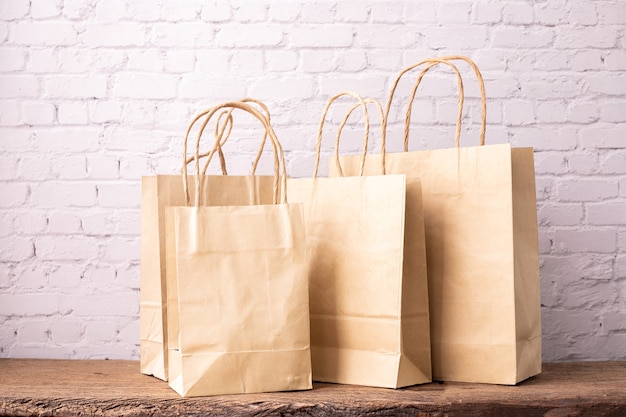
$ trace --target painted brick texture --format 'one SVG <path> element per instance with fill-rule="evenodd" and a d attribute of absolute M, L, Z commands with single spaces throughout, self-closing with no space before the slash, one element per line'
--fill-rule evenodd
<path fill-rule="evenodd" d="M 473 57 L 484 74 L 488 98 L 487 142 L 535 147 L 541 270 L 544 361 L 626 359 L 626 4 L 622 0 L 470 1 L 286 1 L 0 0 L 0 357 L 95 358 L 138 359 L 140 176 L 178 172 L 183 132 L 194 114 L 218 102 L 250 96 L 263 100 L 271 108 L 273 124 L 285 149 L 290 174 L 303 177 L 312 174 L 316 129 L 322 107 L 329 96 L 347 88 L 384 101 L 395 75 L 405 66 L 424 58 L 459 53 Z M 414 106 L 412 149 L 452 146 L 457 87 L 450 73 L 439 69 L 425 79 Z M 239 155 L 228 160 L 229 172 L 248 174 L 260 135 L 248 127 L 226 145 Z M 467 66 L 459 65 L 466 77 L 466 103 L 462 144 L 478 143 L 478 89 Z M 358 151 L 360 131 L 348 125 L 342 150 Z M 400 132 L 400 108 L 391 117 L 390 132 Z M 329 138 L 322 149 L 327 156 L 333 148 Z M 330 125 L 338 125 L 340 112 L 334 112 Z M 389 150 L 400 150 L 400 143 L 389 143 Z M 263 162 L 260 169 L 269 172 L 271 163 Z M 380 143 L 373 137 L 372 150 Z"/>

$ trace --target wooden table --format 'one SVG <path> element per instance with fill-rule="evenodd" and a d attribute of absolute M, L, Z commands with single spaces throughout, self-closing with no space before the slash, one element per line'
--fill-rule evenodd
<path fill-rule="evenodd" d="M 185 399 L 180 397 L 162 381 L 139 373 L 138 361 L 85 361 L 0 359 L 0 416 L 155 416 L 324 416 L 328 415 L 361 416 L 601 416 L 626 417 L 626 362 L 545 363 L 543 373 L 514 387 L 463 383 L 433 383 L 396 390 L 318 383 L 310 391 L 206 397 Z"/>

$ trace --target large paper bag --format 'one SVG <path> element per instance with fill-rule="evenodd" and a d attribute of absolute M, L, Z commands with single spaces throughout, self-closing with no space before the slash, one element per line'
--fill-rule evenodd
<path fill-rule="evenodd" d="M 166 226 L 166 257 L 168 308 L 176 310 L 176 314 L 168 314 L 169 348 L 169 385 L 182 396 L 193 396 L 299 390 L 312 388 L 311 371 L 308 288 L 305 233 L 302 204 L 286 204 L 286 185 L 285 164 L 280 145 L 266 118 L 254 108 L 242 102 L 231 102 L 215 107 L 206 116 L 207 121 L 221 108 L 236 108 L 250 113 L 261 122 L 269 134 L 276 157 L 272 204 L 205 206 L 201 206 L 202 193 L 196 192 L 195 205 L 169 208 Z M 206 178 L 201 174 L 196 160 L 196 190 Z M 228 189 L 215 183 L 212 191 L 228 193 Z M 221 146 L 218 137 L 208 160 Z M 175 302 L 170 304 L 170 289 L 175 292 Z"/>
<path fill-rule="evenodd" d="M 304 203 L 307 242 L 310 266 L 309 271 L 313 380 L 329 382 L 395 388 L 431 381 L 428 297 L 420 184 L 417 180 L 406 181 L 405 175 L 390 175 L 335 178 L 316 178 L 324 117 L 331 103 L 343 93 L 330 99 L 323 113 L 317 143 L 317 158 L 313 178 L 289 180 L 288 194 L 290 201 Z M 367 138 L 369 125 L 366 103 L 356 95 L 364 110 Z M 337 135 L 337 151 L 341 127 Z"/>
<path fill-rule="evenodd" d="M 459 147 L 460 113 L 457 125 L 456 148 L 406 152 L 368 157 L 364 171 L 372 175 L 381 173 L 381 161 L 384 161 L 384 172 L 421 180 L 426 234 L 433 369 L 433 378 L 437 380 L 513 384 L 541 372 L 541 334 L 537 223 L 533 148 L 513 148 L 508 144 L 484 145 L 486 103 L 482 78 L 475 64 L 465 57 L 443 57 L 448 66 L 453 58 L 468 61 L 478 77 L 481 88 L 483 113 L 480 146 Z M 421 73 L 413 91 L 413 97 L 421 79 L 430 66 L 442 61 L 436 59 L 423 61 L 404 70 L 397 79 L 387 104 L 385 122 L 398 81 L 403 74 L 422 64 L 430 64 Z M 360 161 L 357 156 L 340 157 L 344 172 L 353 175 L 359 174 Z M 407 113 L 405 133 L 408 139 L 410 109 Z M 461 101 L 463 90 L 460 82 Z"/>
<path fill-rule="evenodd" d="M 167 381 L 168 349 L 166 280 L 165 255 L 165 212 L 167 207 L 186 205 L 182 175 L 159 175 L 142 177 L 140 280 L 140 371 Z M 202 182 L 200 191 L 202 204 L 231 206 L 240 205 L 272 204 L 274 178 L 270 176 L 225 176 L 206 176 Z M 219 114 L 218 122 L 226 114 L 225 124 L 216 124 L 215 136 L 225 142 L 232 128 L 232 117 L 229 110 Z M 190 124 L 183 143 L 185 160 L 183 162 L 183 169 L 192 160 L 186 157 L 187 140 L 192 128 L 197 123 L 205 121 L 206 112 L 200 114 Z M 192 199 L 196 190 L 195 177 L 191 176 L 189 190 Z M 269 118 L 269 111 L 262 103 L 252 99 L 243 99 L 259 105 Z M 218 153 L 223 174 L 227 173 L 220 147 Z M 204 130 L 205 124 L 201 129 L 200 135 Z M 170 314 L 176 314 L 174 309 Z"/>

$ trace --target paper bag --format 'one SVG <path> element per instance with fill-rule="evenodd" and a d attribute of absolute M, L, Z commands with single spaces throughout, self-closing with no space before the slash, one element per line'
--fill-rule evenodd
<path fill-rule="evenodd" d="M 541 332 L 537 223 L 533 148 L 513 148 L 508 144 L 484 145 L 486 103 L 482 78 L 474 63 L 466 57 L 451 56 L 443 60 L 462 59 L 469 62 L 478 77 L 483 94 L 482 103 L 483 113 L 480 146 L 459 147 L 460 114 L 458 120 L 455 148 L 407 152 L 386 154 L 367 157 L 365 172 L 373 175 L 381 173 L 381 161 L 384 161 L 384 172 L 421 180 L 426 234 L 433 369 L 433 378 L 437 380 L 513 384 L 541 372 Z M 359 157 L 347 156 L 339 158 L 345 173 L 356 176 L 360 169 Z M 439 60 L 425 60 L 403 71 L 397 79 L 387 104 L 385 122 L 398 81 L 403 74 L 422 64 L 436 64 Z M 406 138 L 408 134 L 410 111 L 407 111 Z M 428 67 L 420 75 L 415 90 Z M 460 103 L 463 90 L 460 82 Z"/>
<path fill-rule="evenodd" d="M 159 175 L 142 177 L 140 277 L 140 371 L 167 381 L 168 349 L 166 280 L 165 257 L 165 209 L 170 206 L 181 206 L 186 204 L 182 175 Z M 242 205 L 271 204 L 273 196 L 273 186 L 274 180 L 272 176 L 225 176 L 207 176 L 201 183 L 200 191 L 202 204 L 231 206 Z M 229 110 L 219 114 L 218 121 L 215 126 L 215 137 L 224 142 L 228 137 L 232 128 L 232 117 Z M 196 122 L 203 122 L 207 112 L 200 114 L 190 123 L 183 146 L 183 169 L 192 159 L 187 158 L 187 138 Z M 195 177 L 191 176 L 189 190 L 192 199 L 196 190 Z M 253 99 L 246 99 L 242 101 L 253 102 L 261 107 L 268 118 L 269 112 L 264 104 Z M 227 173 L 220 146 L 218 153 L 223 174 Z M 223 124 L 219 123 L 223 116 L 227 116 Z M 259 159 L 260 153 L 255 160 L 255 166 Z M 204 131 L 205 123 L 200 133 Z"/>
<path fill-rule="evenodd" d="M 317 156 L 313 178 L 289 180 L 288 194 L 290 202 L 302 202 L 304 206 L 309 266 L 312 364 L 314 381 L 396 388 L 431 381 L 430 349 L 426 269 L 420 185 L 418 180 L 406 181 L 404 174 L 346 178 L 316 178 L 320 155 L 321 138 L 325 115 L 332 102 L 344 93 L 330 99 L 323 113 L 317 143 Z M 363 107 L 366 125 L 365 142 L 368 134 L 369 124 L 366 103 L 356 95 Z M 341 131 L 341 126 L 337 136 L 336 151 Z"/>
<path fill-rule="evenodd" d="M 215 107 L 206 115 L 206 122 L 221 108 L 241 109 L 251 114 L 262 123 L 268 133 L 279 164 L 275 165 L 272 204 L 201 206 L 201 183 L 210 177 L 200 175 L 199 165 L 196 160 L 196 197 L 193 206 L 172 207 L 168 211 L 166 238 L 166 258 L 168 309 L 175 309 L 176 314 L 168 314 L 169 348 L 169 385 L 182 396 L 193 396 L 299 390 L 311 388 L 311 368 L 308 289 L 304 220 L 301 204 L 287 204 L 285 192 L 286 185 L 285 164 L 280 145 L 266 118 L 254 108 L 244 102 L 231 102 Z M 214 183 L 210 193 L 230 193 L 222 184 Z M 209 160 L 221 145 L 218 137 L 209 156 Z M 170 297 L 170 290 L 175 291 L 175 297 Z"/>

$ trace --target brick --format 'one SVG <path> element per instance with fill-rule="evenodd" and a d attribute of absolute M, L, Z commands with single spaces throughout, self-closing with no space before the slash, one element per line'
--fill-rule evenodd
<path fill-rule="evenodd" d="M 288 72 L 295 71 L 298 66 L 299 60 L 299 55 L 296 51 L 280 50 L 271 50 L 265 52 L 265 60 L 268 71 L 273 72 Z"/>
<path fill-rule="evenodd" d="M 254 75 L 259 76 L 265 74 L 264 65 L 264 53 L 257 50 L 241 50 L 233 53 L 230 68 L 238 74 L 244 75 Z"/>
<path fill-rule="evenodd" d="M 532 30 L 527 28 L 506 26 L 502 28 L 493 29 L 491 34 L 492 40 L 492 46 L 518 49 L 547 47 L 552 44 L 554 35 L 551 30 L 545 29 L 533 28 Z M 484 43 L 477 45 L 469 45 L 463 46 L 467 48 L 485 46 Z M 461 31 L 460 36 L 465 32 Z"/>
<path fill-rule="evenodd" d="M 587 2 L 578 2 L 570 4 L 569 19 L 569 23 L 576 25 L 593 26 L 598 23 L 598 15 L 595 4 Z"/>
<path fill-rule="evenodd" d="M 40 46 L 50 46 L 73 45 L 77 43 L 77 34 L 76 30 L 72 24 L 68 22 L 58 21 L 41 21 L 37 22 L 20 22 L 15 24 L 12 29 L 12 42 L 17 45 Z"/>
<path fill-rule="evenodd" d="M 26 235 L 36 235 L 45 231 L 48 225 L 48 218 L 45 212 L 42 212 L 31 209 L 27 210 L 27 211 L 16 214 L 13 221 L 13 226 L 14 230 Z"/>
<path fill-rule="evenodd" d="M 49 272 L 47 266 L 36 265 L 33 265 L 22 268 L 16 268 L 15 273 L 18 278 L 18 282 L 21 289 L 42 289 L 46 287 L 48 283 L 48 276 Z"/>
<path fill-rule="evenodd" d="M 567 164 L 570 172 L 583 175 L 592 175 L 598 173 L 599 161 L 599 154 L 592 152 L 576 152 L 574 153 L 570 153 L 567 157 Z"/>
<path fill-rule="evenodd" d="M 487 46 L 489 37 L 486 27 L 475 26 L 471 26 L 461 30 L 454 27 L 448 27 L 446 28 L 440 27 L 424 30 L 424 41 L 426 46 L 435 49 L 447 48 L 452 44 L 458 49 L 479 49 Z M 405 43 L 404 47 L 413 46 Z"/>
<path fill-rule="evenodd" d="M 526 99 L 549 99 L 554 100 L 558 98 L 569 98 L 580 97 L 581 94 L 579 85 L 570 77 L 556 78 L 550 79 L 546 76 L 544 79 L 520 80 L 521 92 Z"/>
<path fill-rule="evenodd" d="M 621 96 L 626 95 L 626 75 L 605 75 L 601 76 L 590 76 L 586 78 L 589 91 L 595 93 L 600 93 L 612 96 Z"/>
<path fill-rule="evenodd" d="M 102 74 L 119 72 L 125 68 L 127 60 L 127 51 L 120 48 L 109 48 L 105 49 L 100 47 L 98 48 L 65 48 L 58 51 L 59 61 L 61 72 L 68 73 L 88 73 L 97 72 Z"/>
<path fill-rule="evenodd" d="M 626 153 L 615 153 L 610 154 L 607 158 L 603 160 L 600 167 L 599 172 L 603 174 L 626 174 Z"/>
<path fill-rule="evenodd" d="M 606 55 L 604 60 L 607 70 L 622 70 L 626 69 L 626 51 L 620 50 L 612 50 L 614 51 L 609 51 Z"/>
<path fill-rule="evenodd" d="M 368 78 L 354 77 L 334 77 L 321 80 L 319 91 L 321 95 L 329 97 L 341 91 L 356 91 L 364 97 L 383 97 L 385 86 L 384 79 L 377 77 Z"/>
<path fill-rule="evenodd" d="M 315 88 L 315 84 L 311 78 L 307 77 L 287 78 L 289 77 L 281 77 L 279 78 L 262 78 L 252 83 L 249 88 L 249 95 L 253 97 L 263 97 L 267 100 L 277 100 L 310 98 L 314 94 Z M 285 97 L 285 91 L 289 91 L 289 97 Z"/>
<path fill-rule="evenodd" d="M 60 211 L 48 214 L 47 224 L 49 233 L 56 234 L 69 234 L 80 233 L 82 230 L 79 213 L 66 211 Z"/>
<path fill-rule="evenodd" d="M 364 23 L 368 21 L 372 9 L 362 2 L 358 1 L 348 1 L 337 2 L 334 21 L 337 22 Z M 409 22 L 416 17 L 414 13 L 409 12 L 407 13 L 401 13 Z M 434 8 L 432 8 L 433 16 L 434 18 Z"/>
<path fill-rule="evenodd" d="M 110 342 L 116 339 L 117 334 L 116 329 L 116 325 L 114 321 L 104 321 L 100 320 L 98 321 L 92 321 L 85 323 L 85 329 L 83 337 L 87 343 L 94 344 L 106 342 Z"/>
<path fill-rule="evenodd" d="M 140 285 L 139 282 L 140 270 L 140 266 L 138 262 L 134 263 L 128 264 L 117 269 L 116 274 L 117 284 L 127 288 L 136 289 L 138 290 Z"/>
<path fill-rule="evenodd" d="M 78 317 L 100 317 L 105 318 L 119 316 L 126 316 L 137 315 L 139 308 L 139 293 L 134 293 L 122 292 L 124 293 L 101 294 L 97 294 L 90 297 L 74 297 L 73 301 L 74 309 L 74 315 Z"/>
<path fill-rule="evenodd" d="M 103 249 L 102 258 L 104 261 L 119 262 L 127 262 L 138 261 L 140 252 L 139 241 L 137 238 L 133 239 L 125 238 L 109 238 L 103 244 Z"/>
<path fill-rule="evenodd" d="M 133 20 L 141 22 L 153 22 L 157 21 L 161 19 L 161 5 L 155 5 L 154 2 L 148 1 L 134 1 L 127 4 L 128 12 L 129 16 L 132 16 Z"/>
<path fill-rule="evenodd" d="M 52 323 L 50 325 L 50 332 L 52 340 L 55 344 L 67 344 L 69 345 L 78 343 L 83 340 L 84 331 L 82 322 L 76 321 L 63 320 L 63 321 Z"/>
<path fill-rule="evenodd" d="M 622 149 L 626 148 L 626 142 L 624 139 L 624 134 L 626 131 L 626 125 L 615 125 L 610 127 L 592 127 L 581 130 L 581 144 L 583 148 L 612 149 Z"/>
<path fill-rule="evenodd" d="M 45 125 L 52 124 L 56 119 L 56 109 L 54 105 L 50 103 L 40 102 L 24 102 L 21 106 L 22 121 L 26 124 L 31 125 Z"/>
<path fill-rule="evenodd" d="M 576 71 L 596 71 L 604 69 L 605 53 L 603 50 L 591 49 L 574 52 L 571 62 L 571 68 Z"/>
<path fill-rule="evenodd" d="M 371 4 L 371 19 L 373 23 L 401 23 L 404 19 L 404 4 L 400 2 L 383 1 L 381 2 L 376 2 Z M 367 11 L 366 7 L 362 6 L 360 7 Z"/>
<path fill-rule="evenodd" d="M 304 2 L 301 11 L 299 21 L 305 23 L 331 23 L 334 19 L 336 8 L 336 2 L 322 1 L 311 3 Z"/>
<path fill-rule="evenodd" d="M 353 29 L 350 25 L 334 25 L 332 32 L 321 26 L 314 26 L 294 27 L 286 37 L 286 41 L 297 48 L 327 48 L 348 47 L 353 44 Z"/>
<path fill-rule="evenodd" d="M 331 67 L 343 72 L 359 72 L 365 69 L 368 65 L 366 53 L 362 51 L 354 50 L 344 52 L 340 54 L 336 58 L 336 64 L 328 63 Z M 315 64 L 311 63 L 310 62 L 309 67 Z"/>
<path fill-rule="evenodd" d="M 593 225 L 613 225 L 618 226 L 626 224 L 626 203 L 622 202 L 607 202 L 605 203 L 590 203 L 586 205 L 586 213 L 587 223 Z"/>
<path fill-rule="evenodd" d="M 96 239 L 73 236 L 58 236 L 43 236 L 38 238 L 35 242 L 36 256 L 41 259 L 59 261 L 66 261 L 92 259 L 97 258 L 99 251 L 98 245 Z"/>
<path fill-rule="evenodd" d="M 503 7 L 503 21 L 505 24 L 516 25 L 525 25 L 533 23 L 534 17 L 534 12 L 533 7 L 531 4 L 523 2 L 518 2 L 516 3 L 506 3 Z"/>
<path fill-rule="evenodd" d="M 545 71 L 549 71 L 566 70 L 570 69 L 570 54 L 567 52 L 551 50 L 547 52 L 537 52 L 536 65 L 535 63 L 537 69 Z"/>
<path fill-rule="evenodd" d="M 619 38 L 619 30 L 614 28 L 603 26 L 601 30 L 597 27 L 563 27 L 557 32 L 557 36 L 555 40 L 555 47 L 562 49 L 598 48 L 610 48 L 616 45 Z"/>
<path fill-rule="evenodd" d="M 82 0 L 64 0 L 63 8 L 62 12 L 65 17 L 71 20 L 88 20 L 89 18 L 94 16 L 95 12 L 94 4 L 85 2 Z"/>
<path fill-rule="evenodd" d="M 95 13 L 96 21 L 101 22 L 116 22 L 120 20 L 131 17 L 126 3 L 122 0 L 109 0 L 106 4 L 100 3 L 96 3 L 95 8 Z"/>
<path fill-rule="evenodd" d="M 122 110 L 124 106 L 124 103 L 120 101 L 108 100 L 97 100 L 92 103 L 90 111 L 90 121 L 97 123 L 108 123 L 121 121 Z"/>
<path fill-rule="evenodd" d="M 508 125 L 516 126 L 523 125 L 533 124 L 535 120 L 534 108 L 531 102 L 527 101 L 518 100 L 505 102 L 503 107 L 504 119 Z"/>
<path fill-rule="evenodd" d="M 19 103 L 17 101 L 9 100 L 2 100 L 0 103 L 0 126 L 16 126 L 20 124 L 21 114 Z"/>
<path fill-rule="evenodd" d="M 59 294 L 0 294 L 0 315 L 11 316 L 26 316 L 49 315 L 59 312 Z"/>
<path fill-rule="evenodd" d="M 432 22 L 437 20 L 438 8 L 438 2 L 407 2 L 405 5 L 405 9 L 404 14 L 407 22 L 428 23 Z"/>
<path fill-rule="evenodd" d="M 592 332 L 594 328 L 594 322 L 595 316 L 593 312 L 589 311 L 564 310 L 558 309 L 554 309 L 549 311 L 544 311 L 542 315 L 542 332 L 547 335 L 568 334 L 583 332 Z"/>
<path fill-rule="evenodd" d="M 231 16 L 231 9 L 230 2 L 224 2 L 220 0 L 213 0 L 204 3 L 202 7 L 201 16 L 202 20 L 210 22 L 222 22 L 230 20 Z"/>
<path fill-rule="evenodd" d="M 603 179 L 564 179 L 557 182 L 557 196 L 560 201 L 595 201 L 613 198 L 617 197 L 618 191 L 618 185 L 616 181 L 610 181 Z"/>
<path fill-rule="evenodd" d="M 310 49 L 301 51 L 301 60 L 302 70 L 307 73 L 321 73 L 333 71 L 336 67 L 334 56 L 334 52 L 331 50 L 324 50 Z M 366 57 L 363 55 L 364 61 Z"/>
<path fill-rule="evenodd" d="M 555 152 L 537 152 L 534 157 L 535 161 L 535 169 L 536 173 L 541 174 L 559 174 L 567 171 L 567 159 L 565 154 L 561 152 L 553 153 Z"/>
<path fill-rule="evenodd" d="M 220 79 L 206 76 L 183 76 L 178 93 L 178 96 L 182 98 L 201 98 L 210 97 L 212 102 L 218 103 L 222 101 L 226 101 L 241 98 L 246 95 L 245 85 L 237 80 Z"/>
<path fill-rule="evenodd" d="M 24 49 L 18 48 L 8 48 L 4 47 L 2 50 L 2 60 L 0 60 L 0 72 L 5 73 L 12 72 L 16 72 L 24 69 L 26 65 L 26 61 L 27 53 Z M 3 37 L 0 35 L 0 39 Z"/>
<path fill-rule="evenodd" d="M 24 17 L 29 13 L 30 7 L 30 0 L 13 0 L 11 1 L 4 1 L 0 2 L 0 15 L 4 21 L 5 20 L 10 21 L 17 20 Z"/>
<path fill-rule="evenodd" d="M 53 267 L 49 274 L 49 282 L 52 287 L 67 288 L 71 288 L 78 289 L 81 283 L 83 272 L 83 267 L 72 263 L 70 264 L 63 264 Z"/>
<path fill-rule="evenodd" d="M 218 47 L 234 47 L 240 45 L 245 45 L 248 47 L 259 47 L 276 46 L 282 43 L 283 39 L 283 30 L 280 26 L 264 24 L 248 24 L 242 25 L 223 26 L 216 34 L 216 43 Z"/>
<path fill-rule="evenodd" d="M 30 14 L 33 19 L 45 19 L 60 16 L 63 6 L 63 2 L 60 0 L 31 0 L 31 7 Z"/>
<path fill-rule="evenodd" d="M 2 81 L 0 84 L 0 95 L 3 99 L 12 98 L 34 98 L 39 96 L 40 88 L 40 80 L 37 78 L 32 76 L 12 75 L 3 75 Z"/>
<path fill-rule="evenodd" d="M 597 5 L 598 12 L 600 16 L 601 21 L 605 24 L 610 25 L 615 25 L 626 24 L 626 5 L 620 2 L 604 4 L 601 3 Z"/>
<path fill-rule="evenodd" d="M 49 181 L 43 182 L 33 186 L 31 201 L 34 206 L 41 207 L 89 207 L 96 203 L 96 187 L 94 183 L 80 182 L 56 182 Z"/>
<path fill-rule="evenodd" d="M 37 321 L 24 321 L 17 327 L 17 341 L 20 343 L 44 343 L 48 341 L 50 332 L 49 325 L 47 322 Z"/>
<path fill-rule="evenodd" d="M 140 337 L 140 333 L 139 322 L 135 320 L 135 321 L 129 323 L 124 326 L 119 330 L 118 335 L 118 340 L 122 342 L 132 344 L 136 344 Z"/>
<path fill-rule="evenodd" d="M 31 258 L 34 254 L 32 239 L 17 237 L 6 237 L 1 239 L 0 240 L 1 243 L 0 248 L 0 261 L 19 262 Z"/>
<path fill-rule="evenodd" d="M 233 8 L 234 20 L 241 22 L 260 22 L 266 20 L 267 14 L 268 5 L 263 2 L 241 2 Z"/>
<path fill-rule="evenodd" d="M 546 2 L 544 3 L 535 4 L 535 8 L 534 12 L 535 18 L 535 22 L 542 25 L 548 26 L 552 26 L 567 23 L 567 15 L 566 8 L 562 6 L 562 4 L 558 2 Z"/>
<path fill-rule="evenodd" d="M 156 99 L 171 99 L 176 97 L 176 92 L 178 81 L 178 77 L 169 75 L 146 73 L 142 74 L 136 73 L 121 73 L 114 76 L 112 93 L 118 98 Z"/>
<path fill-rule="evenodd" d="M 567 120 L 574 123 L 588 124 L 593 123 L 599 121 L 600 117 L 599 111 L 597 103 L 589 102 L 576 102 L 576 101 L 569 104 L 568 111 Z M 543 117 L 541 120 L 545 120 Z"/>
<path fill-rule="evenodd" d="M 155 23 L 151 32 L 150 43 L 159 47 L 172 47 L 176 48 L 183 44 L 189 47 L 208 47 L 213 46 L 214 40 L 213 32 L 206 30 L 206 24 L 195 22 L 158 23 Z"/>
<path fill-rule="evenodd" d="M 107 78 L 104 76 L 84 76 L 80 77 L 74 76 L 51 76 L 44 79 L 44 85 L 45 97 L 50 98 L 102 98 L 106 96 L 107 88 Z"/>
<path fill-rule="evenodd" d="M 499 3 L 491 3 L 477 2 L 472 5 L 471 22 L 474 23 L 481 24 L 498 23 L 502 21 L 503 11 L 503 5 Z"/>
<path fill-rule="evenodd" d="M 141 185 L 139 182 L 127 183 L 117 181 L 113 183 L 104 183 L 97 185 L 98 197 L 98 203 L 100 207 L 139 207 L 141 196 Z"/>
<path fill-rule="evenodd" d="M 175 50 L 173 51 L 168 51 L 165 57 L 164 66 L 165 71 L 171 73 L 184 73 L 191 72 L 194 70 L 196 59 L 195 52 L 191 51 L 183 51 Z"/>
<path fill-rule="evenodd" d="M 119 177 L 120 162 L 117 157 L 109 156 L 94 156 L 87 158 L 87 174 L 89 178 L 98 179 L 115 179 Z"/>
<path fill-rule="evenodd" d="M 573 204 L 544 204 L 538 211 L 538 220 L 540 225 L 555 226 L 575 226 L 580 225 L 584 217 L 582 204 Z"/>
<path fill-rule="evenodd" d="M 131 71 L 142 71 L 155 73 L 164 71 L 164 65 L 162 52 L 156 49 L 141 49 L 143 50 L 133 51 L 128 54 L 128 60 L 126 68 Z"/>
<path fill-rule="evenodd" d="M 622 254 L 624 255 L 617 255 L 616 260 L 615 258 L 614 273 L 614 277 L 619 279 L 624 278 L 626 277 L 626 254 Z M 620 239 L 620 247 L 623 247 L 623 243 L 626 239 L 622 239 L 621 241 Z"/>
<path fill-rule="evenodd" d="M 16 178 L 16 175 L 18 160 L 16 156 L 0 156 L 0 180 L 4 181 L 7 180 L 12 180 Z"/>
<path fill-rule="evenodd" d="M 549 100 L 547 101 L 542 101 L 536 104 L 536 120 L 540 120 L 544 123 L 563 123 L 568 120 L 568 109 L 566 103 L 562 100 Z M 581 112 L 577 112 L 576 115 Z"/>
<path fill-rule="evenodd" d="M 195 1 L 178 1 L 174 3 L 167 2 L 162 5 L 161 9 L 161 17 L 169 21 L 192 21 L 197 19 L 202 10 L 202 5 Z"/>
<path fill-rule="evenodd" d="M 59 124 L 64 125 L 86 125 L 89 121 L 88 109 L 86 103 L 82 102 L 71 102 L 63 102 L 58 105 L 57 113 L 57 117 Z"/>
<path fill-rule="evenodd" d="M 613 253 L 616 249 L 616 233 L 612 230 L 557 230 L 555 233 L 555 245 L 558 250 L 562 252 L 575 253 Z"/>
<path fill-rule="evenodd" d="M 27 201 L 29 194 L 29 188 L 28 184 L 24 183 L 0 183 L 0 207 L 11 207 L 24 205 Z"/>
<path fill-rule="evenodd" d="M 403 65 L 403 52 L 398 50 L 389 50 L 388 51 L 384 51 L 368 52 L 366 57 L 369 68 L 376 70 L 385 70 L 394 72 Z"/>

